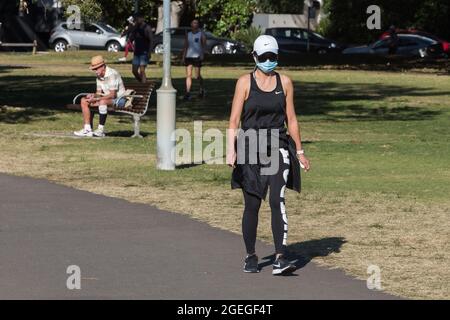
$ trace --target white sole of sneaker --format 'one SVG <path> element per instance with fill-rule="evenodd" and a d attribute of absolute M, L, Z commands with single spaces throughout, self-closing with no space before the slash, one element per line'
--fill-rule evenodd
<path fill-rule="evenodd" d="M 276 269 L 272 271 L 273 276 L 274 275 L 278 275 L 290 273 L 296 270 L 296 267 L 294 266 L 288 266 L 282 269 Z"/>
<path fill-rule="evenodd" d="M 250 271 L 245 269 L 245 264 L 243 268 L 244 273 L 258 273 L 260 272 L 259 268 L 257 271 Z"/>
<path fill-rule="evenodd" d="M 260 271 L 259 270 L 255 271 L 250 271 L 243 269 L 244 273 L 259 273 Z"/>
<path fill-rule="evenodd" d="M 74 133 L 75 136 L 80 137 L 93 137 L 93 135 L 81 135 Z"/>

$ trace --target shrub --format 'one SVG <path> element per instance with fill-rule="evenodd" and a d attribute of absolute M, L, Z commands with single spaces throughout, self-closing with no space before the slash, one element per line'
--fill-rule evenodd
<path fill-rule="evenodd" d="M 261 35 L 261 29 L 253 26 L 250 26 L 250 27 L 246 29 L 242 29 L 233 34 L 233 38 L 238 41 L 242 42 L 245 46 L 246 50 L 251 53 L 253 46 L 253 44 L 257 37 Z"/>

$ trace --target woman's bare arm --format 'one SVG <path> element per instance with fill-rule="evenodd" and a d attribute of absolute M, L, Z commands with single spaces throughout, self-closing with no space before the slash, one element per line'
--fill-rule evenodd
<path fill-rule="evenodd" d="M 242 75 L 238 80 L 236 84 L 235 91 L 232 104 L 228 130 L 227 131 L 227 164 L 234 167 L 234 162 L 236 158 L 235 142 L 237 133 L 239 126 L 241 115 L 243 108 L 244 102 L 248 95 L 249 81 L 249 75 Z"/>
<path fill-rule="evenodd" d="M 286 113 L 288 130 L 289 134 L 295 142 L 296 146 L 296 150 L 303 150 L 302 146 L 300 129 L 297 118 L 294 105 L 294 88 L 291 80 L 288 76 L 282 75 L 282 79 L 283 87 L 285 92 L 286 100 Z M 307 172 L 310 168 L 309 160 L 308 160 L 305 155 L 299 155 L 299 160 L 304 166 Z"/>

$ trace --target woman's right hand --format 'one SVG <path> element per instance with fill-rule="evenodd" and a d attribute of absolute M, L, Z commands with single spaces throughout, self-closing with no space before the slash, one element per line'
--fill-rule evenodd
<path fill-rule="evenodd" d="M 227 152 L 226 160 L 226 164 L 231 167 L 233 168 L 235 167 L 236 159 L 236 154 L 235 150 L 232 150 Z"/>

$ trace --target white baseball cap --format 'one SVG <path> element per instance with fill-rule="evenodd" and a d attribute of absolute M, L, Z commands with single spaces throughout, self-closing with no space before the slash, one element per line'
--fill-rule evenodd
<path fill-rule="evenodd" d="M 255 52 L 258 56 L 262 54 L 267 52 L 271 52 L 277 54 L 278 54 L 278 44 L 276 40 L 273 36 L 267 35 L 261 35 L 255 40 L 253 48 L 253 52 Z"/>
<path fill-rule="evenodd" d="M 127 21 L 130 23 L 133 23 L 134 22 L 134 18 L 135 17 L 132 16 L 128 17 Z"/>

